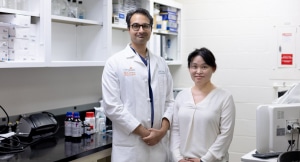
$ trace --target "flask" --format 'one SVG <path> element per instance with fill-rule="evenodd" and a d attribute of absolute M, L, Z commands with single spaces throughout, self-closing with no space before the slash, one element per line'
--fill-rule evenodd
<path fill-rule="evenodd" d="M 72 0 L 72 3 L 70 3 L 68 15 L 68 17 L 77 18 L 77 11 L 78 13 L 77 9 L 78 11 L 77 4 L 77 0 Z"/>
<path fill-rule="evenodd" d="M 64 120 L 65 132 L 65 137 L 71 137 L 72 135 L 72 120 L 73 120 L 72 116 L 72 112 L 67 112 L 66 115 L 65 122 Z"/>
<path fill-rule="evenodd" d="M 95 128 L 94 130 L 95 126 L 95 117 L 94 112 L 86 112 L 85 121 L 88 123 L 90 123 L 88 124 L 94 128 L 92 129 L 91 130 L 92 135 L 94 132 L 95 134 Z"/>
<path fill-rule="evenodd" d="M 78 18 L 80 19 L 84 19 L 85 17 L 85 11 L 82 3 L 84 3 L 82 1 L 78 1 L 78 12 L 77 10 L 78 14 Z"/>
<path fill-rule="evenodd" d="M 80 118 L 79 112 L 74 112 L 72 123 L 72 139 L 76 142 L 80 141 L 81 140 L 82 132 L 82 124 Z"/>

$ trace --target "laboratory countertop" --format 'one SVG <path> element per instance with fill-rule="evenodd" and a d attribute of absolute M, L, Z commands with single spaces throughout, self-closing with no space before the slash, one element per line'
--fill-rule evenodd
<path fill-rule="evenodd" d="M 21 142 L 26 143 L 32 143 L 23 149 L 21 152 L 13 153 L 5 153 L 8 151 L 0 147 L 0 162 L 59 162 L 63 162 L 75 160 L 79 158 L 85 157 L 95 153 L 103 151 L 109 149 L 111 149 L 112 145 L 112 135 L 111 131 L 105 134 L 95 133 L 89 136 L 84 136 L 80 139 L 75 141 L 71 139 L 65 138 L 64 133 L 64 123 L 65 115 L 57 115 L 56 118 L 59 124 L 59 128 L 57 132 L 53 135 L 48 137 L 37 140 L 37 142 L 28 141 L 24 141 L 24 139 L 20 138 Z M 110 130 L 111 130 L 111 127 L 106 127 Z M 81 116 L 83 116 L 84 112 L 82 112 Z"/>
<path fill-rule="evenodd" d="M 111 143 L 112 139 L 110 134 L 103 135 L 99 133 L 95 133 L 89 137 L 82 137 L 80 141 L 74 142 L 70 139 L 65 139 L 63 128 L 55 134 L 55 135 L 41 140 L 27 147 L 21 152 L 13 154 L 0 154 L 0 162 L 42 162 L 63 162 L 75 160 L 89 155 L 98 152 L 111 148 Z"/>
<path fill-rule="evenodd" d="M 277 162 L 277 157 L 264 159 L 260 158 L 253 157 L 252 154 L 256 154 L 255 153 L 256 150 L 254 150 L 250 152 L 241 157 L 241 162 Z"/>

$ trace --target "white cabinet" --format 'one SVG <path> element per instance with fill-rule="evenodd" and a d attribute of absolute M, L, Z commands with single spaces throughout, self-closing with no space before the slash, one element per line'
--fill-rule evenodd
<path fill-rule="evenodd" d="M 28 62 L 33 62 L 31 61 L 18 61 L 0 62 L 0 68 L 15 67 L 36 67 L 43 66 L 45 62 L 41 61 L 45 56 L 43 52 L 44 52 L 44 43 L 43 39 L 44 37 L 43 33 L 45 32 L 44 29 L 45 24 L 44 23 L 45 18 L 41 13 L 41 6 L 43 5 L 43 1 L 39 0 L 29 0 L 25 8 L 25 5 L 23 10 L 18 10 L 14 8 L 11 8 L 3 7 L 4 4 L 3 1 L 0 4 L 0 19 L 4 19 L 10 16 L 20 15 L 24 18 L 25 17 L 30 18 L 31 24 L 33 24 L 30 28 L 26 24 L 26 27 L 20 25 L 21 19 L 19 22 L 15 22 L 16 25 L 12 25 L 9 21 L 8 19 L 7 21 L 1 20 L 0 22 L 0 26 L 3 27 L 10 27 L 10 29 L 15 28 L 28 28 L 31 30 L 33 30 L 34 34 L 34 40 L 33 44 L 35 45 L 35 54 L 34 58 L 36 58 L 32 64 Z M 9 52 L 16 53 L 14 52 L 20 53 L 33 54 L 26 50 L 14 51 L 8 50 L 8 48 L 5 49 L 3 48 L 0 49 L 2 51 L 6 50 Z"/>
<path fill-rule="evenodd" d="M 150 41 L 150 49 L 154 50 L 155 53 L 159 53 L 162 57 L 164 57 L 169 65 L 180 65 L 181 63 L 181 23 L 182 6 L 180 3 L 170 0 L 150 0 L 150 9 L 149 9 L 152 15 L 153 15 L 157 22 L 155 23 L 158 23 L 155 12 L 155 7 L 156 9 L 158 5 L 161 13 L 166 13 L 166 16 L 169 12 L 171 16 L 175 17 L 173 18 L 162 18 L 165 19 L 174 19 L 172 20 L 163 20 L 162 26 L 161 28 L 157 27 L 154 26 L 153 30 L 152 34 L 153 33 L 152 37 Z M 164 29 L 167 28 L 167 30 Z"/>
<path fill-rule="evenodd" d="M 122 25 L 112 24 L 112 9 L 114 0 L 93 0 L 83 1 L 83 6 L 85 9 L 85 19 L 72 18 L 64 16 L 52 15 L 51 10 L 52 1 L 48 0 L 31 0 L 26 2 L 27 7 L 23 9 L 13 9 L 1 6 L 0 2 L 0 17 L 4 14 L 21 15 L 25 15 L 30 17 L 32 26 L 30 30 L 35 32 L 34 37 L 34 52 L 29 52 L 30 59 L 5 60 L 0 62 L 0 68 L 12 68 L 35 67 L 57 67 L 80 66 L 104 66 L 107 59 L 113 54 L 123 49 L 130 40 L 126 25 Z M 154 7 L 156 4 L 174 7 L 178 10 L 178 17 L 177 21 L 178 25 L 178 31 L 174 33 L 169 31 L 153 29 L 152 35 L 148 45 L 150 49 L 161 56 L 161 37 L 164 37 L 166 41 L 169 41 L 169 47 L 166 51 L 172 60 L 166 60 L 170 64 L 180 64 L 180 59 L 181 46 L 180 37 L 181 33 L 180 30 L 181 4 L 172 0 L 141 0 L 141 6 L 149 10 L 152 15 L 154 15 Z M 0 26 L 8 23 L 0 21 Z M 57 0 L 60 1 L 68 1 L 66 0 Z"/>
<path fill-rule="evenodd" d="M 109 1 L 105 0 L 82 1 L 86 12 L 85 19 L 72 18 L 64 16 L 51 15 L 51 20 L 48 31 L 52 34 L 46 38 L 46 44 L 48 49 L 46 51 L 46 56 L 48 56 L 46 62 L 50 62 L 50 66 L 103 66 L 106 60 L 109 56 L 110 43 L 108 40 L 110 36 L 111 30 L 108 26 L 111 21 L 108 14 L 108 5 Z M 48 5 L 52 5 L 50 1 L 47 1 Z"/>
<path fill-rule="evenodd" d="M 0 68 L 29 67 L 51 67 L 82 66 L 104 66 L 106 59 L 110 56 L 111 44 L 111 17 L 108 9 L 111 5 L 111 0 L 95 0 L 83 1 L 83 6 L 85 9 L 85 19 L 80 19 L 63 16 L 51 15 L 51 9 L 52 1 L 48 0 L 31 0 L 26 2 L 30 8 L 28 10 L 12 9 L 0 6 L 0 14 L 26 15 L 31 17 L 31 24 L 35 24 L 35 30 L 37 38 L 36 47 L 36 59 L 32 60 L 21 60 L 0 62 Z"/>
<path fill-rule="evenodd" d="M 154 18 L 156 20 L 154 9 L 158 6 L 163 7 L 172 8 L 176 10 L 176 20 L 171 20 L 177 24 L 175 33 L 170 31 L 171 30 L 166 30 L 162 28 L 157 29 L 156 24 L 158 24 L 154 22 L 151 39 L 148 44 L 149 49 L 158 55 L 164 57 L 169 65 L 181 65 L 181 38 L 180 40 L 181 34 L 181 23 L 182 5 L 176 1 L 170 0 L 141 0 L 141 7 L 148 9 L 150 13 Z M 112 53 L 114 53 L 124 48 L 125 48 L 126 44 L 130 42 L 130 38 L 128 33 L 126 24 L 120 22 L 116 24 L 112 23 Z M 114 4 L 120 0 L 113 0 Z M 127 0 L 121 1 L 123 2 Z"/>

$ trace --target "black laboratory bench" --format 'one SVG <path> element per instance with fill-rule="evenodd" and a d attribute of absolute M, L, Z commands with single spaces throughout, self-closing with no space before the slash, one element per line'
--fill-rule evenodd
<path fill-rule="evenodd" d="M 64 133 L 64 115 L 60 115 L 62 116 L 57 116 L 57 120 L 60 126 L 57 132 L 53 135 L 34 140 L 30 139 L 31 140 L 19 138 L 22 143 L 32 143 L 20 151 L 18 150 L 14 153 L 8 153 L 8 150 L 11 151 L 11 149 L 0 148 L 0 162 L 64 162 L 71 161 L 78 162 L 85 161 L 106 162 L 110 161 L 110 157 L 112 144 L 112 134 L 110 133 L 103 134 L 95 133 L 89 136 L 84 136 L 79 140 L 74 141 L 73 139 L 65 138 Z M 81 112 L 81 120 L 83 116 L 84 112 Z M 2 145 L 5 142 L 1 141 Z"/>
<path fill-rule="evenodd" d="M 21 152 L 13 154 L 0 154 L 0 161 L 11 162 L 64 162 L 76 160 L 76 159 L 88 157 L 90 155 L 99 153 L 103 151 L 108 151 L 107 156 L 111 156 L 110 155 L 110 150 L 112 145 L 111 143 L 112 139 L 110 134 L 103 135 L 96 133 L 88 137 L 82 137 L 80 141 L 73 142 L 71 139 L 66 139 L 64 136 L 64 132 L 62 128 L 56 135 L 42 139 L 35 143 L 27 147 Z"/>

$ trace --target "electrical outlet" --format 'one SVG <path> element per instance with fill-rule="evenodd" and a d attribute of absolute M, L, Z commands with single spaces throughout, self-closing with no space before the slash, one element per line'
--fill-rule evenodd
<path fill-rule="evenodd" d="M 7 118 L 5 117 L 1 118 L 0 119 L 0 126 L 4 126 L 7 125 Z"/>

